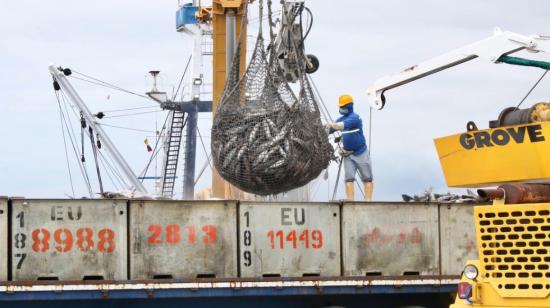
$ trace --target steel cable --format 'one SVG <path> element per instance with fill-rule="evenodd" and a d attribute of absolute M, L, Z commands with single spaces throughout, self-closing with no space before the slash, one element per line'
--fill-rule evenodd
<path fill-rule="evenodd" d="M 516 107 L 515 109 L 518 110 L 521 105 L 528 97 L 538 85 L 546 75 L 547 74 L 549 70 L 548 69 L 544 71 L 544 72 L 534 85 L 533 85 L 527 93 Z"/>
<path fill-rule="evenodd" d="M 65 131 L 63 124 L 63 112 L 59 101 L 59 97 L 57 92 L 55 92 L 59 109 L 60 119 L 61 128 L 63 139 L 67 168 L 69 176 L 72 194 L 72 198 L 76 197 L 75 196 L 73 180 L 72 175 L 67 148 L 67 144 L 66 140 Z"/>

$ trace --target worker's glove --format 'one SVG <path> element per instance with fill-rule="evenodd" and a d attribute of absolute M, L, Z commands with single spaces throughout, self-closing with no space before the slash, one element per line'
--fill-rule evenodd
<path fill-rule="evenodd" d="M 347 157 L 354 153 L 354 151 L 349 151 L 342 149 L 341 148 L 339 152 L 340 156 L 345 157 Z"/>
<path fill-rule="evenodd" d="M 325 127 L 329 132 L 338 131 L 342 131 L 344 128 L 344 124 L 342 123 L 327 123 L 326 125 L 325 123 Z"/>

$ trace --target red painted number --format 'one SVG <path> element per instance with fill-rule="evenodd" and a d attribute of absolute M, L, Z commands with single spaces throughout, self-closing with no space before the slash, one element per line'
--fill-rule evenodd
<path fill-rule="evenodd" d="M 311 232 L 312 242 L 312 247 L 318 249 L 322 248 L 323 244 L 323 236 L 320 230 L 315 230 Z"/>
<path fill-rule="evenodd" d="M 182 236 L 185 243 L 185 235 L 187 232 L 187 244 L 197 244 L 197 231 L 195 225 L 183 226 L 172 224 L 168 224 L 165 229 L 165 239 L 163 239 L 163 227 L 159 225 L 149 225 L 147 230 L 151 233 L 148 239 L 148 243 L 153 245 L 166 243 L 171 244 L 177 244 L 182 242 Z M 213 225 L 205 225 L 201 227 L 202 235 L 202 242 L 205 244 L 213 244 L 217 243 L 217 228 Z"/>
<path fill-rule="evenodd" d="M 394 231 L 389 228 L 382 230 L 375 226 L 370 232 L 366 234 L 366 240 L 367 244 L 385 244 L 394 243 L 406 245 L 407 244 L 420 244 L 422 241 L 423 235 L 421 231 L 417 226 L 411 230 L 407 230 L 401 229 L 398 234 L 394 234 Z"/>
<path fill-rule="evenodd" d="M 183 228 L 189 230 L 188 243 L 191 244 L 195 244 L 196 242 L 196 235 L 195 226 L 193 225 L 189 226 Z"/>
<path fill-rule="evenodd" d="M 161 244 L 162 242 L 163 241 L 159 238 L 162 232 L 162 227 L 158 225 L 151 225 L 148 227 L 148 231 L 154 233 L 149 237 L 148 242 L 150 244 Z"/>
<path fill-rule="evenodd" d="M 213 225 L 206 225 L 202 227 L 202 231 L 206 234 L 205 235 L 203 238 L 203 242 L 206 244 L 212 244 L 216 242 L 217 240 L 217 236 L 216 231 L 217 233 L 216 227 Z"/>
<path fill-rule="evenodd" d="M 113 230 L 108 229 L 103 229 L 98 232 L 99 241 L 98 244 L 98 250 L 101 252 L 106 253 L 110 253 L 114 251 L 116 246 L 115 243 L 114 239 L 115 235 Z"/>
<path fill-rule="evenodd" d="M 298 231 L 294 230 L 289 231 L 285 236 L 285 232 L 281 230 L 275 231 L 272 230 L 267 233 L 270 243 L 272 249 L 277 249 L 275 248 L 284 249 L 285 247 L 285 241 L 289 243 L 288 246 L 294 249 L 301 247 L 309 248 L 320 249 L 323 247 L 323 236 L 321 230 L 303 230 L 298 236 Z"/>
<path fill-rule="evenodd" d="M 181 237 L 180 236 L 180 227 L 177 225 L 171 224 L 166 227 L 166 241 L 171 244 L 175 244 L 180 242 Z"/>
<path fill-rule="evenodd" d="M 80 251 L 87 252 L 95 247 L 94 238 L 94 232 L 92 228 L 78 228 L 75 233 L 66 228 L 58 228 L 52 233 L 46 229 L 40 228 L 42 229 L 36 229 L 31 233 L 33 242 L 32 249 L 38 253 L 44 253 L 50 250 L 50 240 L 53 239 L 52 245 L 56 252 L 61 253 L 66 253 L 72 251 L 74 246 L 74 234 L 76 234 L 76 245 Z M 101 252 L 106 253 L 110 253 L 114 251 L 116 247 L 115 238 L 115 232 L 110 229 L 101 229 L 96 236 L 98 236 L 97 249 Z"/>
<path fill-rule="evenodd" d="M 292 243 L 292 247 L 295 249 L 297 245 L 296 244 L 296 232 L 297 231 L 293 230 L 286 236 L 286 240 Z"/>
<path fill-rule="evenodd" d="M 94 247 L 93 236 L 93 230 L 90 228 L 81 228 L 76 231 L 77 238 L 77 246 L 81 251 L 85 252 L 93 248 Z"/>
<path fill-rule="evenodd" d="M 299 239 L 300 241 L 304 243 L 306 249 L 309 248 L 309 230 L 305 230 L 300 234 Z"/>
<path fill-rule="evenodd" d="M 48 230 L 44 229 L 37 229 L 32 232 L 32 236 L 33 242 L 32 249 L 36 252 L 46 252 L 49 248 L 49 244 L 50 234 Z"/>
<path fill-rule="evenodd" d="M 62 252 L 67 252 L 71 250 L 73 245 L 73 238 L 72 234 L 69 230 L 64 228 L 60 228 L 55 231 L 53 237 L 56 243 L 55 248 L 56 251 L 61 253 Z"/>

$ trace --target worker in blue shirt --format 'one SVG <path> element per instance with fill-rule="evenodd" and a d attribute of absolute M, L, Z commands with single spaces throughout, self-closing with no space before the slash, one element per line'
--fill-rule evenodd
<path fill-rule="evenodd" d="M 371 201 L 373 192 L 373 178 L 370 158 L 363 130 L 362 120 L 358 114 L 354 113 L 353 108 L 353 99 L 350 95 L 344 94 L 339 97 L 339 113 L 342 115 L 333 123 L 326 124 L 329 130 L 329 135 L 337 131 L 341 131 L 342 137 L 343 147 L 340 153 L 343 160 L 345 175 L 346 195 L 348 200 L 354 200 L 354 186 L 355 176 L 358 171 L 363 183 L 366 201 Z"/>

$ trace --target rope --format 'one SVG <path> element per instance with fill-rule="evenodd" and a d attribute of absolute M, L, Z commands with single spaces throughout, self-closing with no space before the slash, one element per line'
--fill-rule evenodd
<path fill-rule="evenodd" d="M 104 192 L 103 185 L 99 166 L 97 154 L 98 150 L 96 146 L 93 134 L 93 131 L 91 126 L 88 127 L 89 137 L 91 142 L 92 152 L 93 152 L 97 175 L 99 184 L 100 192 L 102 195 Z"/>
<path fill-rule="evenodd" d="M 110 157 L 105 155 L 101 152 L 99 152 L 99 157 L 104 160 L 105 164 L 109 167 L 111 171 L 119 183 L 120 187 L 127 187 L 131 186 L 127 184 L 125 178 L 121 175 L 120 171 L 116 168 L 116 165 L 108 158 Z"/>
<path fill-rule="evenodd" d="M 156 156 L 158 153 L 157 149 L 158 147 L 159 142 L 161 138 L 157 138 L 154 148 L 154 153 L 151 157 L 148 163 L 142 173 L 142 179 L 146 175 L 152 161 Z M 168 113 L 166 117 L 165 121 L 161 130 L 160 135 L 162 135 L 162 132 L 166 129 L 166 125 L 168 121 L 169 115 L 172 113 Z M 186 118 L 183 124 L 184 127 L 187 121 L 187 118 Z M 143 182 L 143 179 L 140 181 Z"/>
<path fill-rule="evenodd" d="M 108 110 L 102 111 L 105 113 L 110 113 L 124 111 L 136 110 L 143 109 L 149 109 L 158 108 L 158 106 L 144 106 L 142 107 L 128 108 L 124 109 Z"/>
<path fill-rule="evenodd" d="M 196 185 L 200 179 L 203 174 L 205 170 L 210 164 L 211 159 L 211 155 L 210 154 L 207 158 L 207 160 L 201 169 L 201 170 L 198 175 L 194 182 L 194 185 Z"/>
<path fill-rule="evenodd" d="M 111 170 L 107 169 L 106 164 L 102 156 L 99 156 L 100 160 L 99 160 L 103 167 L 103 169 L 107 172 L 105 172 L 110 180 L 112 185 L 114 186 L 116 190 L 120 190 L 119 186 L 117 185 L 113 179 L 113 178 L 109 172 Z"/>
<path fill-rule="evenodd" d="M 118 115 L 108 116 L 104 116 L 104 118 L 114 118 L 121 117 L 132 116 L 146 114 L 150 114 L 155 113 L 164 112 L 164 110 L 155 110 L 157 111 L 152 111 L 144 112 L 134 113 Z"/>
<path fill-rule="evenodd" d="M 274 34 L 273 27 L 274 25 L 272 17 L 273 17 L 272 4 L 272 0 L 268 0 L 267 2 L 268 10 L 268 20 L 270 32 L 270 43 L 273 50 L 274 46 L 273 47 L 272 43 L 274 40 L 275 35 Z M 261 17 L 263 16 L 259 16 Z M 260 19 L 261 22 L 261 18 Z"/>
<path fill-rule="evenodd" d="M 248 24 L 249 25 L 255 24 L 260 22 L 261 19 L 268 17 L 268 14 L 264 14 L 264 15 L 249 19 Z M 283 10 L 278 9 L 280 10 L 276 10 L 272 12 L 274 13 L 279 13 Z"/>
<path fill-rule="evenodd" d="M 139 94 L 122 88 L 118 86 L 101 80 L 85 74 L 72 70 L 73 74 L 77 74 L 89 79 L 90 79 L 96 82 L 94 82 L 81 78 L 71 75 L 70 77 L 84 81 L 92 83 L 109 88 L 120 91 L 125 93 L 130 94 L 150 100 L 152 100 L 152 99 L 145 95 Z"/>
<path fill-rule="evenodd" d="M 59 108 L 60 114 L 60 120 L 61 128 L 63 139 L 67 168 L 69 176 L 72 194 L 72 199 L 75 196 L 73 180 L 70 166 L 67 148 L 67 144 L 66 139 L 65 132 L 63 124 L 63 114 L 61 106 L 59 101 L 59 97 L 57 91 L 55 93 L 57 100 Z"/>
<path fill-rule="evenodd" d="M 82 146 L 81 155 L 81 160 L 84 164 L 85 160 L 85 158 L 84 151 L 85 153 L 84 142 L 84 128 L 86 127 L 86 123 L 81 112 L 80 116 L 81 128 L 81 148 Z"/>
<path fill-rule="evenodd" d="M 175 101 L 176 98 L 182 84 L 187 71 L 192 57 L 192 55 L 190 55 L 187 62 L 186 66 L 179 82 L 177 89 L 174 94 L 172 98 L 172 101 Z"/>
<path fill-rule="evenodd" d="M 90 197 L 93 197 L 93 194 L 88 176 L 87 175 L 87 171 L 84 164 L 79 159 L 80 154 L 78 151 L 76 144 L 76 137 L 74 133 L 74 128 L 71 121 L 68 115 L 68 110 L 67 105 L 68 103 L 64 94 L 61 89 L 61 96 L 56 93 L 56 97 L 58 101 L 58 104 L 62 110 L 61 105 L 59 98 L 61 97 L 62 102 L 65 109 L 65 114 L 61 109 L 62 118 L 65 124 L 66 129 L 69 136 L 75 157 L 78 162 L 78 165 L 85 183 L 87 187 Z M 67 117 L 69 120 L 69 122 L 72 129 L 73 130 L 69 129 L 69 125 L 67 122 Z M 64 115 L 67 113 L 67 116 Z"/>
<path fill-rule="evenodd" d="M 206 168 L 206 167 L 210 166 L 211 170 L 213 168 L 211 164 L 211 153 L 208 153 L 204 143 L 203 140 L 202 136 L 198 127 L 197 126 L 197 130 L 202 146 L 204 151 L 207 157 L 206 161 L 194 182 L 194 185 L 196 185 L 204 172 Z"/>
<path fill-rule="evenodd" d="M 61 92 L 61 96 L 57 95 L 56 96 L 60 105 L 59 96 L 63 102 L 63 106 L 65 110 L 65 113 L 62 110 L 61 112 L 67 133 L 69 136 L 75 157 L 82 176 L 90 194 L 92 193 L 90 183 L 86 181 L 85 173 L 83 167 L 80 162 L 79 158 L 80 154 L 78 151 L 76 144 L 76 135 L 72 128 L 74 127 L 69 116 L 69 111 L 67 107 L 67 102 L 63 92 Z M 68 118 L 68 123 L 66 122 Z M 67 116 L 65 116 L 66 112 Z"/>
<path fill-rule="evenodd" d="M 133 131 L 140 132 L 152 133 L 156 133 L 156 131 L 143 130 L 134 128 L 119 126 L 108 124 L 95 122 L 97 125 L 109 127 L 121 129 Z"/>
<path fill-rule="evenodd" d="M 336 180 L 334 187 L 332 198 L 332 200 L 335 200 L 337 191 L 337 188 L 339 183 L 339 179 L 341 172 L 341 168 L 343 163 L 343 159 L 340 159 Z"/>
<path fill-rule="evenodd" d="M 333 118 L 330 115 L 330 113 L 326 105 L 323 100 L 317 87 L 311 76 L 311 75 L 308 74 L 307 76 L 314 90 L 317 97 L 321 103 L 321 105 L 323 108 L 324 112 L 323 112 L 325 119 L 327 119 L 331 122 L 333 122 Z"/>
<path fill-rule="evenodd" d="M 548 69 L 544 71 L 544 72 L 534 85 L 531 88 L 527 93 L 516 107 L 515 109 L 518 110 L 521 105 L 533 91 L 538 85 L 546 75 L 548 73 L 549 69 Z"/>
<path fill-rule="evenodd" d="M 200 140 L 204 151 L 206 156 L 209 157 L 210 157 L 210 155 L 207 150 L 205 146 L 205 144 L 203 140 L 203 138 L 197 125 L 197 130 L 199 137 Z M 209 162 L 211 169 L 212 167 L 211 163 L 210 165 L 210 160 L 207 161 Z"/>

